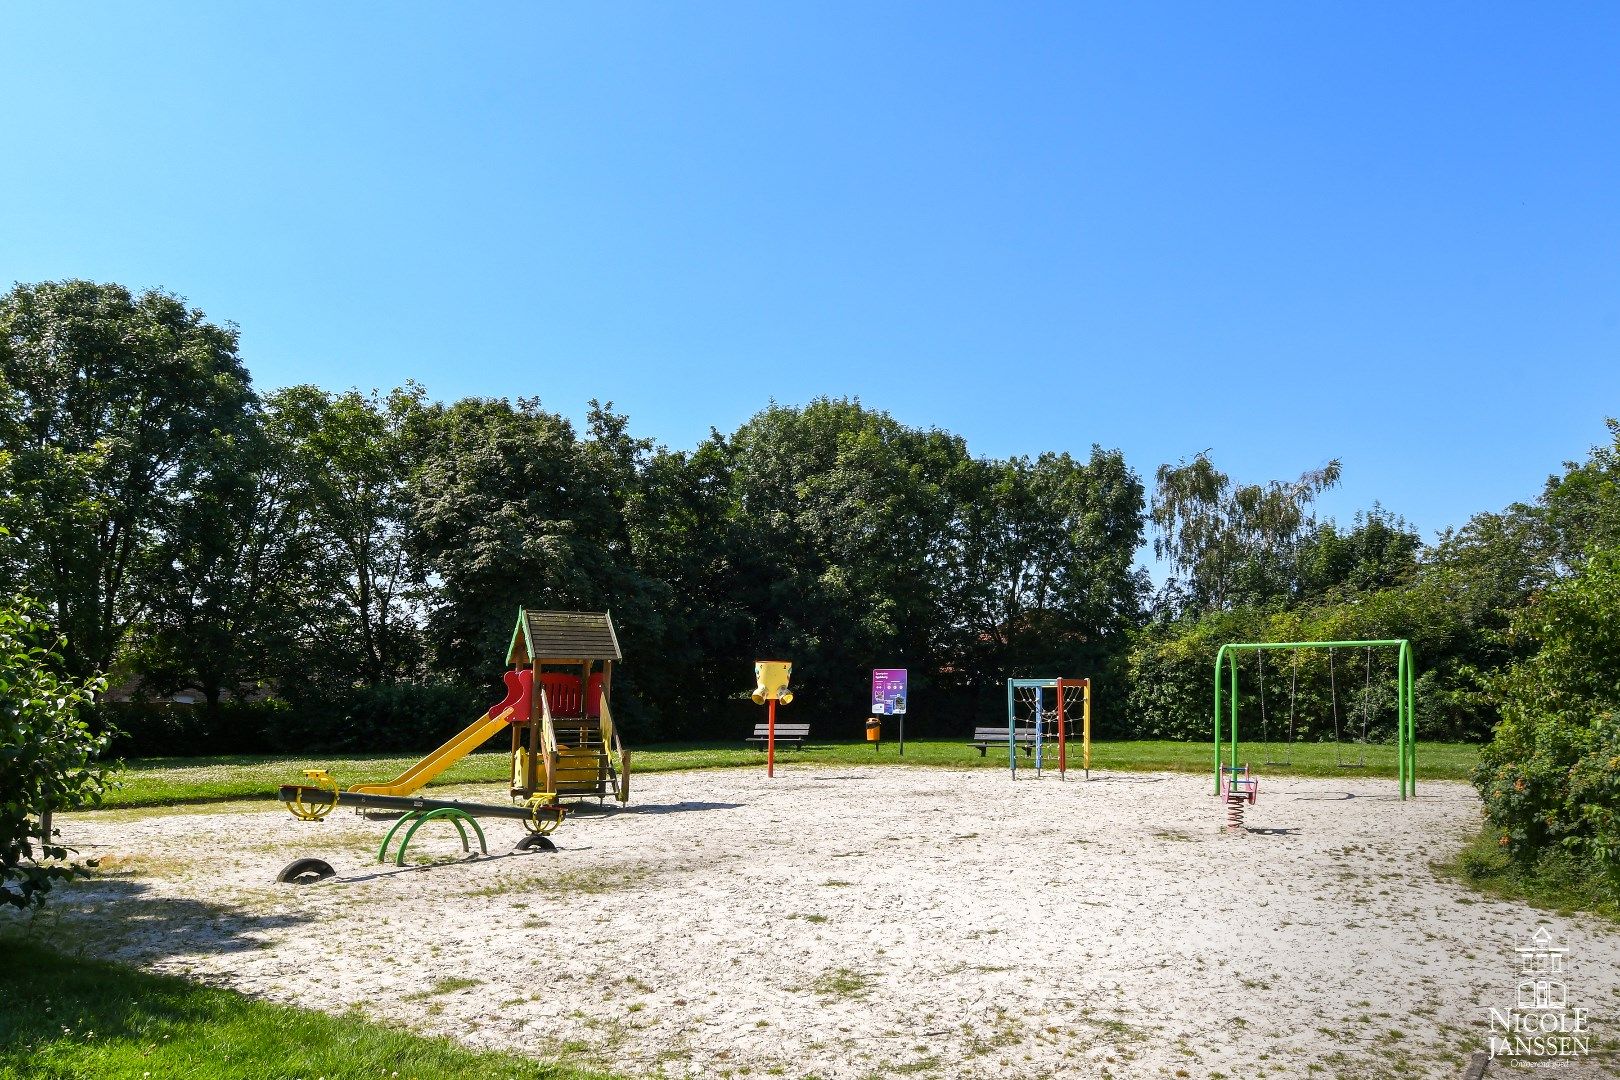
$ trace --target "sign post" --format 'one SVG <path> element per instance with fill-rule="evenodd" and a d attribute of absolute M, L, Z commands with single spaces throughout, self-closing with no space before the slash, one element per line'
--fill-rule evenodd
<path fill-rule="evenodd" d="M 874 715 L 883 716 L 890 715 L 899 716 L 899 755 L 904 756 L 904 718 L 907 711 L 907 669 L 874 669 L 872 677 L 872 710 Z"/>

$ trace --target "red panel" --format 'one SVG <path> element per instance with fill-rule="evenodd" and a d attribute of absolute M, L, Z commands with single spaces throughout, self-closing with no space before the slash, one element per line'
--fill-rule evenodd
<path fill-rule="evenodd" d="M 505 697 L 499 702 L 490 708 L 489 715 L 493 717 L 498 715 L 507 708 L 517 705 L 523 694 L 519 671 L 509 670 L 503 674 L 503 681 L 507 689 Z"/>
<path fill-rule="evenodd" d="M 519 697 L 514 706 L 514 712 L 510 722 L 516 723 L 528 722 L 532 715 L 533 687 L 533 671 L 528 669 L 521 669 L 517 674 L 520 686 Z"/>
<path fill-rule="evenodd" d="M 576 717 L 581 715 L 580 678 L 576 676 L 560 673 L 542 673 L 540 677 L 552 716 L 560 717 Z"/>

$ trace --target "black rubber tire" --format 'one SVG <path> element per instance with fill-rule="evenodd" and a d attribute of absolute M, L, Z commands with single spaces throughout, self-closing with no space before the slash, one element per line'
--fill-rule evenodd
<path fill-rule="evenodd" d="M 277 882 L 302 885 L 313 884 L 336 875 L 336 870 L 324 860 L 313 858 L 302 858 L 295 860 L 282 869 L 276 878 Z"/>
<path fill-rule="evenodd" d="M 536 850 L 551 851 L 557 851 L 556 845 L 545 835 L 531 832 L 518 842 L 513 849 L 513 853 L 527 852 Z"/>

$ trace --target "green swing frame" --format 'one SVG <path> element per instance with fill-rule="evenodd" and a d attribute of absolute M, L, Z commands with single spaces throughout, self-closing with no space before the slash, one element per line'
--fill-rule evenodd
<path fill-rule="evenodd" d="M 1224 756 L 1222 720 L 1223 706 L 1223 684 L 1229 683 L 1230 704 L 1229 761 L 1234 768 L 1238 764 L 1239 654 L 1251 651 L 1350 648 L 1396 648 L 1398 652 L 1396 680 L 1397 700 L 1397 768 L 1400 800 L 1415 796 L 1415 666 L 1412 648 L 1408 638 L 1351 641 L 1263 642 L 1225 643 L 1218 650 L 1214 665 L 1213 724 L 1213 754 L 1214 794 L 1219 795 Z"/>

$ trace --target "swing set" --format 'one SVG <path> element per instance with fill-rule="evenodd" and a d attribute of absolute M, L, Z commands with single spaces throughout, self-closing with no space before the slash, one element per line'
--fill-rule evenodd
<path fill-rule="evenodd" d="M 1415 794 L 1415 709 L 1413 652 L 1407 638 L 1357 641 L 1224 643 L 1219 649 L 1214 666 L 1214 707 L 1213 714 L 1215 794 L 1221 795 L 1223 772 L 1235 774 L 1240 768 L 1246 777 L 1247 767 L 1238 765 L 1239 655 L 1247 650 L 1257 653 L 1261 738 L 1269 765 L 1289 765 L 1296 732 L 1300 651 L 1327 649 L 1337 767 L 1347 769 L 1365 768 L 1371 703 L 1374 696 L 1372 651 L 1376 648 L 1397 649 L 1395 686 L 1398 781 L 1402 800 Z M 1355 761 L 1345 759 L 1344 727 L 1353 725 L 1353 717 L 1344 717 L 1340 710 L 1336 650 L 1365 649 L 1365 683 L 1362 693 L 1359 753 Z M 1275 746 L 1271 740 L 1266 700 L 1265 653 L 1274 650 L 1289 650 L 1292 662 L 1286 739 L 1281 760 L 1270 757 Z M 1229 683 L 1230 705 L 1229 757 L 1222 743 L 1223 683 Z"/>

